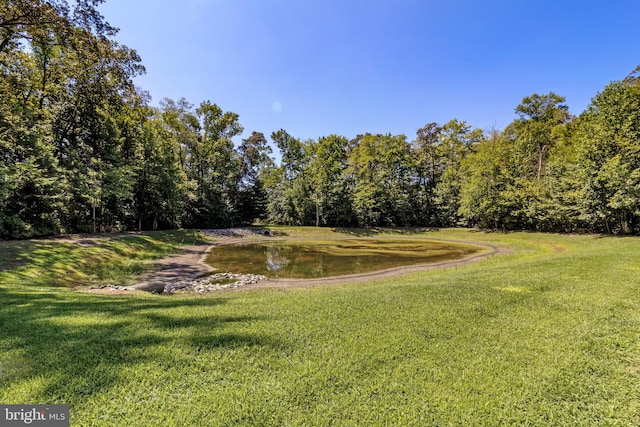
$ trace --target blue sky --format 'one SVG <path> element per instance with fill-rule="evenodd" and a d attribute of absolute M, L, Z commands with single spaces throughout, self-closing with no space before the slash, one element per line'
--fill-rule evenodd
<path fill-rule="evenodd" d="M 185 98 L 195 105 L 206 99 L 240 115 L 245 137 L 255 130 L 268 136 L 281 127 L 299 139 L 316 138 L 334 133 L 351 138 L 364 132 L 404 134 L 413 140 L 416 130 L 429 122 L 444 123 L 455 117 L 481 129 L 502 128 L 515 118 L 514 109 L 526 95 L 553 91 L 565 97 L 571 112 L 576 115 L 584 110 L 593 96 L 612 80 L 622 79 L 640 63 L 640 2 L 636 0 L 606 1 L 416 0 L 108 0 L 100 8 L 107 21 L 121 29 L 116 40 L 138 51 L 148 72 L 135 83 L 150 93 L 156 106 L 162 98 Z"/>

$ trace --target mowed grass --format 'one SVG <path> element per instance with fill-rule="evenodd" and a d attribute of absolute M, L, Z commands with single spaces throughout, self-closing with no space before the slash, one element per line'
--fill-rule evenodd
<path fill-rule="evenodd" d="M 71 236 L 66 238 L 22 241 L 0 241 L 0 285 L 23 285 L 47 288 L 52 286 L 69 287 L 84 287 L 107 284 L 125 285 L 131 283 L 134 277 L 153 268 L 150 261 L 179 251 L 183 245 L 205 243 L 209 240 L 202 235 L 192 230 L 175 230 L 177 231 L 155 232 L 143 234 L 130 233 L 111 237 L 105 236 Z"/>
<path fill-rule="evenodd" d="M 0 403 L 69 403 L 72 425 L 136 426 L 297 425 L 489 426 L 504 425 L 560 426 L 639 425 L 640 414 L 640 239 L 527 233 L 491 234 L 457 230 L 424 231 L 424 237 L 481 241 L 505 246 L 511 251 L 466 266 L 404 275 L 364 283 L 285 290 L 271 289 L 226 292 L 205 296 L 165 296 L 142 294 L 109 296 L 78 292 L 58 287 L 3 281 L 20 269 L 33 269 L 33 248 L 25 243 L 13 243 L 23 264 L 11 264 L 0 276 Z M 279 228 L 280 232 L 293 236 L 327 238 L 331 230 Z"/>

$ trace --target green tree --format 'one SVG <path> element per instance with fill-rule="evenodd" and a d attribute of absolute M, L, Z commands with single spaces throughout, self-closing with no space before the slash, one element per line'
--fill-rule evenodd
<path fill-rule="evenodd" d="M 439 170 L 433 190 L 433 203 L 435 207 L 437 224 L 443 226 L 454 226 L 459 224 L 462 219 L 459 214 L 460 204 L 460 193 L 463 177 L 460 170 L 462 162 L 472 151 L 477 144 L 483 139 L 483 132 L 479 129 L 473 129 L 463 121 L 454 119 L 443 125 L 438 137 L 438 143 L 435 154 Z"/>
<path fill-rule="evenodd" d="M 509 215 L 510 228 L 542 230 L 551 226 L 549 197 L 553 189 L 546 186 L 553 181 L 546 178 L 546 171 L 549 155 L 564 134 L 564 130 L 572 119 L 562 97 L 552 92 L 545 95 L 534 94 L 524 98 L 515 110 L 519 117 L 505 129 L 505 134 L 512 141 L 511 162 L 507 167 L 513 180 L 504 191 L 504 196 L 513 203 Z"/>
<path fill-rule="evenodd" d="M 189 198 L 190 190 L 187 177 L 180 163 L 180 147 L 176 135 L 168 124 L 164 122 L 161 112 L 150 110 L 148 119 L 144 120 L 140 134 L 140 147 L 138 167 L 136 173 L 135 201 L 138 230 L 165 228 L 176 228 L 182 225 L 181 221 L 186 203 Z"/>
<path fill-rule="evenodd" d="M 310 158 L 310 143 L 305 143 L 287 133 L 284 129 L 272 133 L 271 138 L 280 151 L 281 155 L 281 163 L 279 167 L 269 171 L 265 181 L 267 189 L 268 201 L 267 209 L 269 221 L 276 224 L 299 225 L 312 225 L 316 205 L 312 202 L 309 178 L 307 172 L 307 164 Z"/>
<path fill-rule="evenodd" d="M 443 172 L 438 149 L 442 127 L 433 122 L 427 124 L 418 130 L 412 149 L 414 160 L 415 158 L 416 184 L 417 184 L 415 205 L 420 218 L 420 223 L 426 225 L 437 225 L 435 199 L 435 189 L 440 177 Z"/>
<path fill-rule="evenodd" d="M 95 9 L 105 0 L 84 0 L 72 2 L 73 8 L 66 0 L 6 0 L 0 3 L 0 53 L 17 48 L 20 42 L 33 40 L 44 36 L 55 38 L 58 44 L 73 47 L 79 35 L 91 38 L 95 35 L 104 38 L 112 37 L 118 31 L 103 19 L 102 15 Z"/>
<path fill-rule="evenodd" d="M 102 230 L 126 229 L 127 223 L 133 221 L 134 162 L 137 142 L 135 133 L 127 132 L 126 125 L 130 118 L 131 110 L 140 98 L 131 80 L 140 70 L 133 62 L 140 60 L 133 52 L 104 40 L 99 40 L 94 44 L 88 42 L 88 51 L 77 56 L 73 51 L 66 57 L 65 70 L 67 81 L 60 103 L 52 119 L 53 142 L 59 163 L 64 168 L 69 184 L 70 201 L 65 221 L 68 228 L 83 231 L 97 227 L 94 212 L 98 211 L 98 228 Z"/>
<path fill-rule="evenodd" d="M 48 125 L 42 118 L 42 113 L 38 107 L 38 98 L 33 89 L 37 78 L 36 63 L 34 56 L 19 50 L 6 50 L 0 54 L 0 91 L 3 95 L 0 99 L 0 238 L 21 238 L 58 233 L 62 227 L 60 212 L 65 206 L 64 194 L 65 184 L 64 180 L 59 178 L 61 172 L 53 151 L 53 147 L 48 137 Z"/>
<path fill-rule="evenodd" d="M 265 190 L 265 182 L 267 172 L 275 167 L 273 160 L 270 156 L 273 151 L 263 133 L 254 131 L 248 138 L 243 139 L 238 149 L 243 165 L 239 194 L 240 198 L 239 209 L 241 222 L 247 224 L 251 224 L 255 219 L 266 219 L 267 194 Z"/>
<path fill-rule="evenodd" d="M 466 158 L 462 160 L 461 165 L 462 181 L 460 191 L 460 204 L 459 213 L 467 225 L 495 229 L 511 229 L 516 225 L 511 214 L 520 202 L 513 193 L 508 191 L 513 188 L 514 177 L 511 171 L 512 157 L 512 144 L 508 136 L 498 131 L 493 131 L 488 137 L 484 138 Z"/>
<path fill-rule="evenodd" d="M 543 175 L 545 161 L 551 148 L 555 145 L 559 129 L 572 119 L 564 102 L 566 99 L 552 92 L 545 95 L 535 94 L 525 97 L 515 110 L 519 117 L 510 126 L 509 132 L 514 134 L 517 156 L 516 160 L 521 168 L 520 175 L 528 178 L 533 177 L 539 180 Z"/>
<path fill-rule="evenodd" d="M 91 229 L 93 208 L 100 204 L 101 222 L 116 225 L 128 211 L 130 199 L 120 201 L 123 194 L 130 195 L 130 166 L 118 148 L 134 141 L 122 142 L 118 127 L 127 99 L 136 93 L 131 78 L 144 71 L 135 52 L 110 40 L 115 31 L 96 10 L 99 1 L 75 2 L 72 7 L 65 1 L 13 1 L 0 4 L 0 71 L 3 94 L 0 111 L 5 128 L 7 157 L 11 157 L 10 152 L 22 152 L 8 169 L 4 179 L 18 181 L 4 187 L 13 189 L 13 197 L 26 200 L 19 195 L 19 188 L 29 188 L 33 196 L 40 194 L 51 202 L 31 201 L 34 208 L 17 215 L 15 223 L 22 223 L 35 234 L 48 233 L 63 228 L 68 231 Z M 28 215 L 46 218 L 55 226 L 32 228 L 31 219 L 24 221 Z M 28 175 L 38 183 L 38 191 L 24 180 Z M 112 159 L 117 159 L 119 164 L 115 165 Z M 24 151 L 27 146 L 34 148 Z"/>
<path fill-rule="evenodd" d="M 195 116 L 189 114 L 184 117 L 191 122 L 186 124 L 185 128 L 196 132 L 192 137 L 185 139 L 185 171 L 187 175 L 195 184 L 195 198 L 188 203 L 187 225 L 191 227 L 222 227 L 232 225 L 237 219 L 236 203 L 238 199 L 237 192 L 242 173 L 242 162 L 235 149 L 231 138 L 242 132 L 242 127 L 238 120 L 239 116 L 235 113 L 224 111 L 218 106 L 207 101 L 202 103 L 195 111 Z"/>
<path fill-rule="evenodd" d="M 326 225 L 343 226 L 352 224 L 353 218 L 351 207 L 350 187 L 345 173 L 348 166 L 348 149 L 349 141 L 346 137 L 335 135 L 328 136 L 319 138 L 317 142 L 313 143 L 310 148 L 312 158 L 308 167 L 310 177 L 312 197 L 315 207 L 315 226 Z"/>
<path fill-rule="evenodd" d="M 286 178 L 292 180 L 303 173 L 305 164 L 306 156 L 304 144 L 301 140 L 292 136 L 283 129 L 281 129 L 272 133 L 271 138 L 281 153 L 281 166 L 283 167 Z"/>
<path fill-rule="evenodd" d="M 413 194 L 413 185 L 412 178 L 413 162 L 411 154 L 411 148 L 404 135 L 394 135 L 366 134 L 358 137 L 352 141 L 348 161 L 349 167 L 347 172 L 353 187 L 352 205 L 359 226 L 372 226 L 385 225 L 402 226 L 415 224 L 417 220 L 412 204 Z"/>
<path fill-rule="evenodd" d="M 630 233 L 638 230 L 640 211 L 640 128 L 638 119 L 640 112 L 640 86 L 634 79 L 621 82 L 613 82 L 594 98 L 587 110 L 581 115 L 576 126 L 576 140 L 582 187 L 581 207 L 582 213 L 581 217 L 595 228 L 611 233 Z"/>

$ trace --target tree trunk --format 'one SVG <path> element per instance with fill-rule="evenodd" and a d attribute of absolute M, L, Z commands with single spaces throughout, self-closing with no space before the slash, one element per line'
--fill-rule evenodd
<path fill-rule="evenodd" d="M 538 181 L 541 177 L 543 165 L 543 159 L 544 153 L 547 149 L 547 145 L 543 145 L 539 151 L 538 165 L 537 176 Z"/>

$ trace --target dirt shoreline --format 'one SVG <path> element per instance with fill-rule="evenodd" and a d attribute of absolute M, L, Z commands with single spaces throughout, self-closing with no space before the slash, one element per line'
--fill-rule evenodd
<path fill-rule="evenodd" d="M 131 289 L 155 292 L 162 292 L 165 283 L 182 280 L 192 280 L 214 271 L 214 268 L 205 263 L 206 255 L 216 244 L 203 243 L 205 244 L 190 245 L 183 247 L 179 253 L 163 258 L 154 261 L 155 264 L 160 266 L 158 270 L 152 271 L 144 274 L 139 277 L 136 284 L 130 287 Z"/>
<path fill-rule="evenodd" d="M 138 282 L 129 288 L 135 290 L 162 292 L 165 283 L 186 280 L 193 280 L 216 270 L 205 262 L 208 253 L 213 247 L 241 242 L 251 242 L 274 237 L 252 236 L 224 236 L 217 241 L 209 244 L 192 245 L 184 247 L 182 252 L 156 261 L 161 266 L 158 270 L 147 273 L 138 278 Z M 373 272 L 314 279 L 270 279 L 236 288 L 229 291 L 247 290 L 267 288 L 297 288 L 360 282 L 390 277 L 413 272 L 424 271 L 443 268 L 460 267 L 494 255 L 508 253 L 507 248 L 487 243 L 446 239 L 428 238 L 432 240 L 446 242 L 471 244 L 485 248 L 485 251 L 461 259 L 434 263 L 399 267 Z"/>

